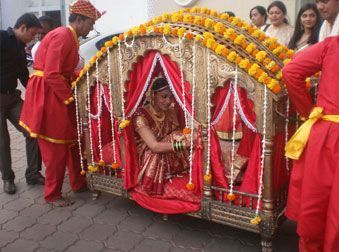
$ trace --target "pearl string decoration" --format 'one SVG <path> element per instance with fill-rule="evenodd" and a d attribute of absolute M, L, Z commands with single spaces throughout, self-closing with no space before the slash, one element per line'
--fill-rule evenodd
<path fill-rule="evenodd" d="M 113 101 L 112 97 L 113 93 L 112 90 L 111 71 L 110 51 L 108 48 L 107 53 L 107 67 L 108 73 L 107 71 L 108 77 L 109 92 L 110 98 L 110 114 L 112 133 L 112 143 L 113 157 L 113 161 L 112 168 L 114 169 L 118 168 L 118 166 L 116 154 L 116 144 L 115 135 L 114 122 L 113 105 Z M 111 174 L 111 168 L 110 170 L 110 176 Z"/>
<path fill-rule="evenodd" d="M 255 216 L 250 222 L 255 225 L 258 225 L 261 221 L 259 214 L 260 203 L 262 198 L 263 184 L 264 162 L 265 160 L 266 142 L 266 134 L 267 114 L 267 87 L 265 84 L 264 87 L 263 108 L 263 124 L 262 143 L 262 149 L 260 167 L 259 186 L 257 204 L 255 214 Z"/>
<path fill-rule="evenodd" d="M 77 129 L 77 133 L 79 149 L 80 164 L 81 170 L 80 174 L 83 175 L 85 175 L 86 171 L 84 170 L 83 159 L 82 151 L 81 136 L 82 133 L 81 132 L 82 125 L 80 120 L 79 119 L 79 112 L 78 95 L 78 85 L 76 85 L 74 90 L 74 94 L 76 110 L 76 117 Z"/>
<path fill-rule="evenodd" d="M 186 108 L 185 89 L 184 85 L 183 68 L 183 57 L 184 51 L 183 53 L 182 39 L 179 39 L 179 43 L 180 59 L 180 76 L 181 80 L 182 96 L 183 103 L 184 107 Z M 185 128 L 189 127 L 188 126 L 188 120 L 186 110 L 187 109 L 184 110 Z"/>
<path fill-rule="evenodd" d="M 208 49 L 207 56 L 207 102 L 208 106 L 207 121 L 208 126 L 207 129 L 208 138 L 207 145 L 207 162 L 206 175 L 210 175 L 210 161 L 211 137 L 210 138 L 211 132 L 211 107 L 212 105 L 210 100 L 211 98 L 211 80 L 210 76 L 211 72 L 210 57 L 210 52 Z"/>
<path fill-rule="evenodd" d="M 90 84 L 89 77 L 89 73 L 87 70 L 86 75 L 87 92 L 88 106 L 87 108 L 88 112 L 88 125 L 89 129 L 90 143 L 91 159 L 92 161 L 90 166 L 88 166 L 88 170 L 91 172 L 93 172 L 97 170 L 97 169 L 94 164 L 94 159 L 93 144 L 92 127 L 91 117 L 91 113 L 90 92 Z"/>
<path fill-rule="evenodd" d="M 122 119 L 123 121 L 126 120 L 125 109 L 124 98 L 124 94 L 125 88 L 124 90 L 123 75 L 122 77 L 123 73 L 122 60 L 121 43 L 119 41 L 118 46 L 118 50 L 119 68 L 120 81 L 121 95 L 121 101 Z"/>
<path fill-rule="evenodd" d="M 105 164 L 102 153 L 102 145 L 101 126 L 101 114 L 100 112 L 98 119 L 98 143 L 99 153 L 100 159 L 99 164 L 100 166 L 104 166 Z M 99 72 L 98 65 L 98 61 L 97 59 L 95 64 L 96 70 L 96 78 L 97 96 L 97 102 L 98 106 L 97 106 L 98 108 L 100 103 L 102 106 L 102 100 L 101 102 L 102 96 L 101 87 L 101 83 L 99 83 Z"/>
<path fill-rule="evenodd" d="M 287 144 L 289 137 L 289 116 L 290 102 L 288 97 L 287 96 L 286 107 L 286 111 L 285 128 L 285 145 Z M 286 169 L 289 174 L 289 158 L 285 156 L 285 159 Z"/>

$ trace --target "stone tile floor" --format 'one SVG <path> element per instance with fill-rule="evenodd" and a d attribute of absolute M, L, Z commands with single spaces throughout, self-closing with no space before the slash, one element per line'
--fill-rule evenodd
<path fill-rule="evenodd" d="M 252 233 L 182 215 L 169 216 L 168 222 L 163 221 L 161 216 L 139 207 L 132 201 L 107 194 L 103 194 L 96 202 L 91 199 L 91 193 L 72 194 L 67 178 L 64 183 L 63 192 L 76 199 L 76 203 L 71 207 L 61 208 L 53 208 L 45 203 L 43 199 L 43 186 L 30 186 L 26 185 L 24 176 L 26 164 L 24 137 L 11 126 L 9 126 L 11 139 L 13 166 L 16 176 L 17 194 L 8 196 L 2 189 L 2 180 L 0 184 L 0 251 L 6 252 L 21 251 L 19 252 L 32 251 L 43 252 L 54 251 L 107 252 L 111 251 L 156 252 L 186 252 L 190 251 L 213 252 L 225 251 L 236 252 L 249 252 L 260 251 L 260 236 Z M 295 224 L 286 220 L 280 229 L 274 244 L 274 251 L 287 252 L 297 251 L 298 240 L 295 230 Z"/>

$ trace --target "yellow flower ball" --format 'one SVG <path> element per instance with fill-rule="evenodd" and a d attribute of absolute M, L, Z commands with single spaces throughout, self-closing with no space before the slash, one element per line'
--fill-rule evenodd
<path fill-rule="evenodd" d="M 99 60 L 100 56 L 101 58 L 103 54 L 102 51 L 98 51 L 96 54 L 96 56 Z"/>
<path fill-rule="evenodd" d="M 201 35 L 197 35 L 195 38 L 195 41 L 198 42 L 204 39 L 203 38 Z"/>
<path fill-rule="evenodd" d="M 132 33 L 135 37 L 136 36 L 140 34 L 140 28 L 139 27 L 136 27 L 132 28 Z"/>
<path fill-rule="evenodd" d="M 214 39 L 210 38 L 208 39 L 207 40 L 206 47 L 211 48 L 213 48 L 214 44 L 215 46 L 216 41 Z"/>
<path fill-rule="evenodd" d="M 277 80 L 281 80 L 282 78 L 282 72 L 280 71 L 275 75 L 277 76 L 275 76 Z"/>
<path fill-rule="evenodd" d="M 271 80 L 267 85 L 268 88 L 272 90 L 272 88 L 273 90 L 275 86 L 279 84 L 279 82 L 275 79 L 271 79 Z"/>
<path fill-rule="evenodd" d="M 258 64 L 254 63 L 249 69 L 248 71 L 249 75 L 254 76 L 252 75 L 256 75 L 255 74 L 259 68 L 260 68 Z"/>
<path fill-rule="evenodd" d="M 218 44 L 215 50 L 215 52 L 219 55 L 221 55 L 225 47 L 224 45 Z"/>
<path fill-rule="evenodd" d="M 285 59 L 283 62 L 284 66 L 285 66 L 292 60 L 290 59 Z"/>
<path fill-rule="evenodd" d="M 279 55 L 283 50 L 283 47 L 281 46 L 276 47 L 273 51 L 273 52 L 275 55 Z"/>
<path fill-rule="evenodd" d="M 147 26 L 146 28 L 146 32 L 149 33 L 153 32 L 154 28 L 154 26 L 150 25 L 152 26 Z"/>
<path fill-rule="evenodd" d="M 203 35 L 204 38 L 207 39 L 214 39 L 214 35 L 212 33 L 208 32 L 204 32 Z"/>
<path fill-rule="evenodd" d="M 247 46 L 245 50 L 246 50 L 247 53 L 251 54 L 252 53 L 255 48 L 256 50 L 256 46 L 253 42 L 251 43 Z"/>
<path fill-rule="evenodd" d="M 195 16 L 194 19 L 194 24 L 198 25 L 202 24 L 201 23 L 202 18 L 199 16 Z"/>
<path fill-rule="evenodd" d="M 110 48 L 111 47 L 113 46 L 113 42 L 110 40 L 106 42 L 105 41 L 105 46 Z"/>
<path fill-rule="evenodd" d="M 250 220 L 251 225 L 252 224 L 255 225 L 259 225 L 261 221 L 261 218 L 258 216 L 255 217 Z"/>
<path fill-rule="evenodd" d="M 234 44 L 239 45 L 243 43 L 246 39 L 244 35 L 240 34 L 242 35 L 239 35 L 235 38 L 234 43 Z"/>
<path fill-rule="evenodd" d="M 183 19 L 184 22 L 190 22 L 191 21 L 191 17 L 193 17 L 189 14 L 184 14 Z"/>
<path fill-rule="evenodd" d="M 119 39 L 117 36 L 114 36 L 112 39 L 113 44 L 116 45 L 118 43 Z"/>
<path fill-rule="evenodd" d="M 186 31 L 187 30 L 183 27 L 182 27 L 178 29 L 178 35 L 181 39 L 183 37 Z"/>
<path fill-rule="evenodd" d="M 294 50 L 290 49 L 289 49 L 286 54 L 288 54 L 286 55 L 290 58 L 293 56 L 294 52 Z"/>
<path fill-rule="evenodd" d="M 161 18 L 157 16 L 158 17 L 154 17 L 152 21 L 153 21 L 154 24 L 157 24 L 161 22 Z"/>
<path fill-rule="evenodd" d="M 214 26 L 214 31 L 218 33 L 223 33 L 225 31 L 225 27 L 221 22 L 217 22 Z"/>
<path fill-rule="evenodd" d="M 231 62 L 232 62 L 236 59 L 237 55 L 238 54 L 234 51 L 231 51 L 227 57 L 227 59 Z"/>
<path fill-rule="evenodd" d="M 205 20 L 204 26 L 209 29 L 211 29 L 213 27 L 214 23 L 215 22 L 211 19 L 208 18 L 206 19 Z"/>
<path fill-rule="evenodd" d="M 240 19 L 236 17 L 232 20 L 231 24 L 233 25 L 237 25 L 240 21 Z"/>
<path fill-rule="evenodd" d="M 265 72 L 261 73 L 261 74 L 258 79 L 259 82 L 261 83 L 265 83 L 265 81 L 268 76 L 269 75 Z"/>
<path fill-rule="evenodd" d="M 265 66 L 268 70 L 272 70 L 272 68 L 277 64 L 273 61 L 271 61 L 266 65 Z"/>
<path fill-rule="evenodd" d="M 255 56 L 257 61 L 262 62 L 266 56 L 268 54 L 264 51 L 260 51 L 255 55 L 257 56 Z"/>
<path fill-rule="evenodd" d="M 161 17 L 163 22 L 169 21 L 170 19 L 170 15 L 167 13 L 163 13 Z"/>
<path fill-rule="evenodd" d="M 220 19 L 227 21 L 229 17 L 230 16 L 226 13 L 224 13 L 220 15 Z"/>
<path fill-rule="evenodd" d="M 97 56 L 96 55 L 92 57 L 89 62 L 93 65 L 93 63 L 94 65 L 97 59 Z"/>
<path fill-rule="evenodd" d="M 167 35 L 171 34 L 171 31 L 172 29 L 170 25 L 166 24 L 166 26 L 165 24 L 163 28 L 163 32 L 166 36 Z"/>
<path fill-rule="evenodd" d="M 123 129 L 129 125 L 130 123 L 130 121 L 126 119 L 124 121 L 123 119 L 119 125 L 119 128 L 122 129 Z"/>
<path fill-rule="evenodd" d="M 178 22 L 182 20 L 182 15 L 179 13 L 176 13 L 172 14 L 171 18 L 172 22 Z"/>
<path fill-rule="evenodd" d="M 246 69 L 248 67 L 249 63 L 250 63 L 248 59 L 242 59 L 239 64 L 239 67 L 243 69 Z"/>
<path fill-rule="evenodd" d="M 74 81 L 71 83 L 71 89 L 74 90 L 76 86 L 77 83 Z M 80 71 L 80 72 L 81 73 L 83 70 Z M 80 75 L 80 74 L 79 73 L 79 75 Z"/>

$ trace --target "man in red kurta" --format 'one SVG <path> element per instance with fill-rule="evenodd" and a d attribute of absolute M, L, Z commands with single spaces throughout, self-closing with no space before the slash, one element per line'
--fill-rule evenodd
<path fill-rule="evenodd" d="M 86 187 L 86 182 L 84 177 L 80 173 L 80 165 L 78 145 L 76 141 L 77 136 L 75 106 L 72 94 L 71 83 L 75 76 L 74 71 L 78 63 L 79 57 L 78 51 L 79 47 L 78 36 L 85 36 L 91 31 L 96 20 L 101 14 L 89 1 L 83 0 L 78 0 L 70 6 L 69 27 L 60 27 L 48 33 L 42 41 L 38 49 L 34 63 L 34 72 L 28 83 L 25 101 L 22 111 L 20 123 L 30 134 L 33 137 L 37 137 L 42 156 L 43 161 L 46 167 L 45 196 L 45 200 L 57 206 L 66 206 L 74 203 L 74 201 L 62 197 L 61 191 L 65 172 L 65 167 L 68 167 L 70 181 L 73 191 L 78 191 Z"/>
<path fill-rule="evenodd" d="M 315 120 L 315 122 L 311 128 L 307 144 L 299 160 L 294 161 L 294 166 L 291 176 L 286 213 L 287 217 L 298 222 L 297 231 L 300 237 L 299 246 L 301 252 L 320 251 L 330 252 L 339 251 L 339 126 L 339 35 L 327 39 L 299 53 L 283 70 L 283 77 L 287 87 L 290 98 L 294 106 L 301 116 L 308 118 L 319 118 L 307 120 L 303 125 Z M 313 102 L 305 84 L 305 78 L 314 74 L 321 70 L 321 76 L 316 106 Z M 323 109 L 322 113 L 315 114 Z"/>

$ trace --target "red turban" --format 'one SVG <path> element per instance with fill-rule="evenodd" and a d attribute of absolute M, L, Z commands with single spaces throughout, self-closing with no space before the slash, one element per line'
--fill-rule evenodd
<path fill-rule="evenodd" d="M 87 0 L 78 0 L 70 4 L 70 13 L 75 14 L 79 14 L 95 20 L 99 19 L 105 12 L 101 13 Z"/>

